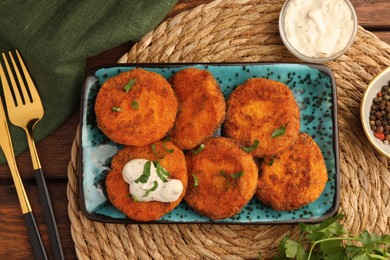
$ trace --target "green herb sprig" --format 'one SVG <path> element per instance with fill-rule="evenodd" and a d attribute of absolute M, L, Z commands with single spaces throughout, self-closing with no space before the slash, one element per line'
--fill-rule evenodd
<path fill-rule="evenodd" d="M 156 167 L 156 171 L 158 176 L 164 183 L 167 182 L 168 182 L 168 178 L 170 177 L 170 173 L 162 167 L 160 163 L 159 162 L 155 162 Z"/>
<path fill-rule="evenodd" d="M 254 150 L 258 147 L 259 143 L 260 142 L 256 139 L 255 139 L 253 144 L 249 147 L 242 147 L 243 150 L 247 152 L 250 152 Z"/>
<path fill-rule="evenodd" d="M 123 88 L 126 93 L 131 89 L 136 82 L 136 78 L 133 78 L 129 80 L 129 81 Z"/>
<path fill-rule="evenodd" d="M 201 144 L 200 144 L 198 148 L 192 151 L 193 154 L 198 154 L 202 152 L 204 150 L 205 146 L 203 143 Z"/>
<path fill-rule="evenodd" d="M 154 142 L 151 146 L 153 154 L 154 154 L 157 159 L 157 160 L 162 159 L 166 158 L 165 157 L 165 154 L 163 153 L 159 154 L 156 149 L 156 145 Z"/>
<path fill-rule="evenodd" d="M 349 234 L 343 225 L 339 222 L 345 215 L 339 214 L 326 220 L 319 224 L 308 224 L 300 223 L 299 227 L 302 233 L 298 240 L 293 240 L 286 236 L 280 243 L 278 249 L 278 255 L 273 259 L 295 259 L 299 260 L 322 259 L 358 259 L 381 259 L 385 260 L 390 259 L 390 235 L 386 235 L 380 236 L 364 231 L 357 236 Z"/>
<path fill-rule="evenodd" d="M 283 136 L 285 134 L 286 130 L 286 126 L 283 125 L 273 131 L 272 136 L 270 137 L 274 138 L 276 137 Z"/>
<path fill-rule="evenodd" d="M 192 174 L 194 181 L 193 187 L 195 188 L 198 187 L 199 183 L 198 177 L 193 173 Z"/>
<path fill-rule="evenodd" d="M 148 180 L 150 176 L 151 165 L 151 161 L 147 161 L 144 165 L 144 167 L 142 175 L 136 180 L 135 179 L 135 183 L 140 183 L 138 182 L 145 183 L 148 181 Z"/>
<path fill-rule="evenodd" d="M 244 171 L 241 171 L 234 173 L 228 175 L 224 170 L 221 170 L 219 173 L 220 175 L 226 179 L 227 183 L 227 188 L 228 190 L 230 186 L 230 178 L 231 178 L 234 182 L 233 183 L 234 188 L 236 184 L 237 183 L 233 180 L 235 180 L 239 178 L 244 175 Z M 229 175 L 230 177 L 229 179 Z"/>
<path fill-rule="evenodd" d="M 163 142 L 163 146 L 164 150 L 168 152 L 169 153 L 173 153 L 174 151 L 173 147 L 172 149 L 167 148 L 166 143 L 171 140 L 170 139 L 168 136 L 167 138 L 165 138 Z"/>
<path fill-rule="evenodd" d="M 156 190 L 158 186 L 158 182 L 155 180 L 153 183 L 153 187 L 150 187 L 152 188 L 146 190 L 145 195 L 142 197 L 147 197 L 149 194 L 150 193 Z"/>

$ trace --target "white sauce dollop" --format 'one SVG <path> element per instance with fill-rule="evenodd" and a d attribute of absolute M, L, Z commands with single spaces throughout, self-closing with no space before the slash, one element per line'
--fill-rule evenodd
<path fill-rule="evenodd" d="M 355 23 L 351 9 L 345 0 L 292 0 L 287 8 L 284 22 L 286 38 L 295 49 L 302 54 L 309 57 L 322 58 L 327 58 L 342 51 L 348 44 L 354 31 L 354 25 Z"/>
<path fill-rule="evenodd" d="M 171 179 L 167 178 L 168 182 L 164 182 L 157 174 L 157 169 L 152 161 L 150 167 L 150 175 L 146 183 L 136 182 L 143 173 L 145 165 L 149 160 L 143 159 L 135 159 L 126 163 L 122 171 L 122 175 L 124 180 L 129 184 L 129 191 L 133 198 L 137 201 L 143 202 L 148 201 L 171 202 L 175 201 L 179 198 L 183 191 L 183 185 L 181 181 L 176 179 Z M 151 189 L 156 186 L 157 182 L 157 187 L 151 191 Z"/>

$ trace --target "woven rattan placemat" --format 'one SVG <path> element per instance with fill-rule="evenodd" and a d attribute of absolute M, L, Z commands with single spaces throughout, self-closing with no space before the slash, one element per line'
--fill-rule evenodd
<path fill-rule="evenodd" d="M 67 194 L 69 202 L 68 209 L 71 222 L 71 232 L 79 259 L 166 259 L 207 258 L 218 259 L 222 257 L 230 259 L 255 258 L 260 250 L 265 258 L 272 256 L 280 239 L 287 234 L 293 237 L 298 235 L 297 225 L 151 225 L 145 224 L 139 225 L 108 224 L 91 221 L 82 214 L 79 207 L 78 174 L 79 131 L 77 129 L 68 170 L 69 180 Z M 283 1 L 249 0 L 236 1 L 228 0 L 219 0 L 199 6 L 192 10 L 184 12 L 163 23 L 156 29 L 144 37 L 127 53 L 121 58 L 120 62 L 166 63 L 171 62 L 224 62 L 231 61 L 298 62 L 283 45 L 278 32 L 278 17 Z M 341 180 L 341 197 L 340 212 L 345 213 L 344 225 L 354 234 L 365 229 L 378 234 L 390 233 L 390 183 L 389 160 L 375 151 L 366 138 L 361 126 L 359 108 L 362 95 L 369 81 L 384 68 L 390 65 L 390 46 L 380 40 L 371 33 L 359 27 L 356 40 L 348 52 L 337 60 L 326 63 L 335 74 L 338 96 L 338 110 Z"/>

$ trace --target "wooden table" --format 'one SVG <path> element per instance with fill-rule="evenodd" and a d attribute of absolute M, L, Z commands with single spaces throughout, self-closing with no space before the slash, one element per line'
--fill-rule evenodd
<path fill-rule="evenodd" d="M 38 144 L 37 148 L 41 159 L 41 163 L 47 179 L 48 187 L 51 196 L 66 259 L 76 259 L 75 249 L 70 230 L 70 221 L 68 217 L 68 202 L 66 193 L 67 185 L 67 168 L 70 160 L 71 148 L 79 121 L 79 111 L 77 111 L 60 128 Z M 0 259 L 33 259 L 32 251 L 24 222 L 20 209 L 14 186 L 7 165 L 0 165 Z M 372 32 L 384 41 L 390 44 L 390 2 L 386 0 L 351 0 L 357 13 L 360 25 Z M 38 224 L 50 258 L 53 258 L 43 217 L 43 213 L 39 204 L 37 189 L 34 178 L 29 153 L 25 152 L 16 159 Z M 125 52 L 131 48 L 132 43 L 128 42 L 99 54 L 86 60 L 86 69 L 96 66 L 113 63 Z M 211 2 L 211 0 L 181 0 L 176 4 L 171 12 L 167 15 L 166 19 L 170 18 L 183 11 L 205 3 Z"/>

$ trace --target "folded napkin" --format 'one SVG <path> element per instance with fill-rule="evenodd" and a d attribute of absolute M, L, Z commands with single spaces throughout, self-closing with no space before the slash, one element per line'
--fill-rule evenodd
<path fill-rule="evenodd" d="M 158 25 L 175 4 L 177 0 L 138 0 L 116 1 L 111 0 L 81 1 L 58 0 L 24 1 L 16 1 L 6 0 L 0 2 L 0 51 L 3 52 L 14 49 L 19 50 L 31 74 L 41 96 L 45 111 L 45 116 L 37 126 L 35 132 L 36 140 L 40 140 L 56 129 L 69 118 L 79 105 L 80 101 L 83 78 L 85 70 L 86 58 L 97 54 L 104 50 L 112 48 L 128 41 L 135 41 Z M 18 155 L 27 148 L 27 142 L 23 130 L 10 125 L 15 151 Z M 0 162 L 4 162 L 4 158 L 1 153 Z"/>

